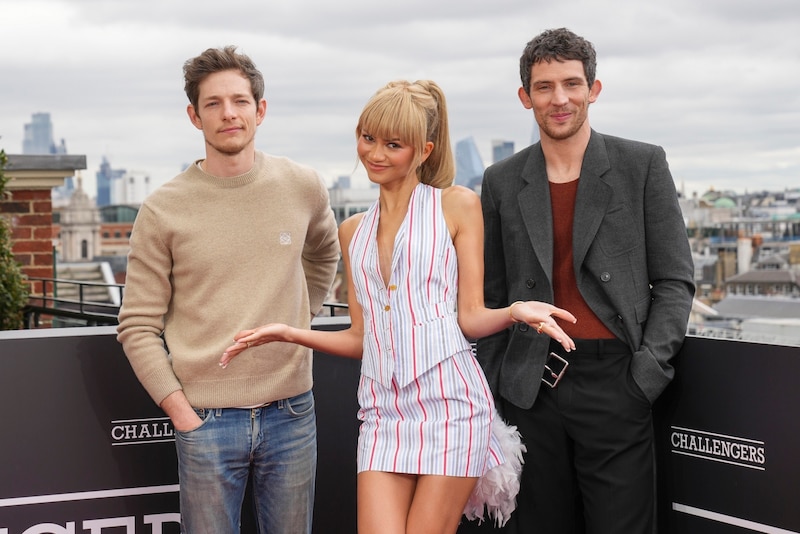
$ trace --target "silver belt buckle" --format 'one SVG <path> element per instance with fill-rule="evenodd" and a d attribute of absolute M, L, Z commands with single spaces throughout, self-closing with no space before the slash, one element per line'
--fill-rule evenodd
<path fill-rule="evenodd" d="M 555 388 L 562 378 L 569 364 L 569 362 L 554 352 L 550 352 L 546 361 L 542 378 L 542 382 L 546 384 L 551 388 Z"/>

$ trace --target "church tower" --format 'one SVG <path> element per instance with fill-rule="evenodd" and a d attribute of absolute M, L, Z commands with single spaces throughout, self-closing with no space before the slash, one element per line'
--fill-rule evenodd
<path fill-rule="evenodd" d="M 87 262 L 92 261 L 94 257 L 100 255 L 100 213 L 93 201 L 82 188 L 82 178 L 78 176 L 76 189 L 72 194 L 68 205 L 62 209 L 60 221 L 61 260 L 65 262 Z"/>

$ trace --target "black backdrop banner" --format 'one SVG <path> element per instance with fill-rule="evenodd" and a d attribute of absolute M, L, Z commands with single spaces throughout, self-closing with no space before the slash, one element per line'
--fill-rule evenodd
<path fill-rule="evenodd" d="M 4 406 L 0 454 L 0 534 L 170 534 L 179 532 L 177 471 L 172 426 L 136 380 L 111 327 L 0 332 L 0 405 Z M 689 337 L 676 361 L 676 378 L 655 406 L 657 436 L 659 533 L 739 534 L 749 532 L 800 534 L 800 507 L 796 502 L 800 485 L 800 419 L 794 412 L 800 405 L 800 390 L 795 386 L 800 374 L 800 348 Z M 356 393 L 360 362 L 316 353 L 314 363 L 319 455 L 314 533 L 351 534 L 356 531 L 355 451 L 358 427 Z M 489 524 L 463 523 L 458 533 L 494 531 Z M 315 321 L 316 328 L 344 328 L 345 323 Z M 255 532 L 245 509 L 242 532 Z"/>
<path fill-rule="evenodd" d="M 800 418 L 797 413 L 800 402 L 800 389 L 797 384 L 800 373 L 800 348 L 732 341 L 689 338 L 678 358 L 676 378 L 656 405 L 661 532 L 682 533 L 700 532 L 710 534 L 749 531 L 771 533 L 800 533 L 800 460 Z"/>
<path fill-rule="evenodd" d="M 113 335 L 86 335 L 0 340 L 0 401 L 4 414 L 3 434 L 0 449 L 0 534 L 20 534 L 27 531 L 59 534 L 115 532 L 179 533 L 177 472 L 172 429 L 164 415 L 140 386 Z"/>

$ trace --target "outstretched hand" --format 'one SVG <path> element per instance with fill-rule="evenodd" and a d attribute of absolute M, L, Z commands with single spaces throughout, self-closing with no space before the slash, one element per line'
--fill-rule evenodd
<path fill-rule="evenodd" d="M 234 336 L 234 343 L 226 349 L 219 361 L 219 365 L 223 368 L 227 367 L 231 360 L 245 350 L 252 347 L 275 341 L 285 341 L 290 327 L 284 324 L 272 323 L 255 329 L 245 330 L 238 333 Z"/>
<path fill-rule="evenodd" d="M 516 322 L 524 322 L 536 329 L 537 333 L 546 334 L 561 344 L 567 352 L 575 349 L 575 343 L 560 327 L 555 318 L 565 320 L 571 323 L 576 323 L 577 319 L 568 311 L 540 301 L 519 301 L 511 304 L 508 309 L 511 319 Z"/>

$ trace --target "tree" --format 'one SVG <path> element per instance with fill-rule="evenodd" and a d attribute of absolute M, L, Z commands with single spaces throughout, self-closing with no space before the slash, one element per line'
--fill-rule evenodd
<path fill-rule="evenodd" d="M 23 273 L 12 252 L 11 243 L 11 226 L 6 217 L 0 215 L 0 330 L 11 330 L 20 329 L 23 325 L 23 310 L 28 301 L 28 291 Z M 5 190 L 8 179 L 5 175 L 4 170 L 8 160 L 5 150 L 0 149 L 0 201 L 4 200 L 8 194 Z"/>

